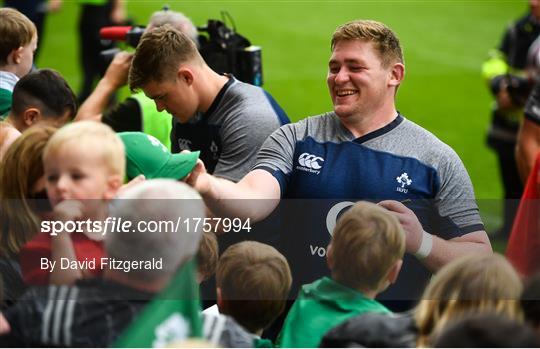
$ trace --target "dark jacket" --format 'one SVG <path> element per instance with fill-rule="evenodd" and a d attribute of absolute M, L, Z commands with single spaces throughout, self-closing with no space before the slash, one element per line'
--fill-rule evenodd
<path fill-rule="evenodd" d="M 391 315 L 378 313 L 366 313 L 359 316 L 349 319 L 326 333 L 321 342 L 319 347 L 381 347 L 385 348 L 390 347 L 415 347 L 416 337 L 416 329 L 412 313 L 395 314 Z"/>

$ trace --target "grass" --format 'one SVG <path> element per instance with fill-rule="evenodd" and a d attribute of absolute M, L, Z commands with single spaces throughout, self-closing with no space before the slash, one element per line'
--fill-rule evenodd
<path fill-rule="evenodd" d="M 263 48 L 265 88 L 273 94 L 294 121 L 332 109 L 325 82 L 327 62 L 330 54 L 329 39 L 337 25 L 356 18 L 369 18 L 384 22 L 397 32 L 404 48 L 406 64 L 406 78 L 398 94 L 397 108 L 408 118 L 425 127 L 454 148 L 464 162 L 473 182 L 478 199 L 489 199 L 490 204 L 481 206 L 489 231 L 500 225 L 500 205 L 492 201 L 503 196 L 494 154 L 486 147 L 484 139 L 489 120 L 490 96 L 480 74 L 480 67 L 488 51 L 497 45 L 507 24 L 526 11 L 527 1 L 282 1 L 200 1 L 167 1 L 171 8 L 186 13 L 198 25 L 202 25 L 210 18 L 219 18 L 220 10 L 226 10 L 234 17 L 238 31 Z M 79 6 L 76 1 L 64 0 L 63 11 L 49 16 L 38 64 L 42 67 L 51 67 L 61 71 L 75 89 L 79 83 L 76 47 L 76 24 Z M 152 12 L 161 8 L 164 1 L 132 1 L 128 1 L 128 13 L 136 22 L 144 25 Z"/>

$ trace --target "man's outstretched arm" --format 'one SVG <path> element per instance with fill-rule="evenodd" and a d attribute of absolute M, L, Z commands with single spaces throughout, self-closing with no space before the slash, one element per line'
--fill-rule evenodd
<path fill-rule="evenodd" d="M 264 219 L 275 209 L 279 202 L 280 198 L 280 187 L 278 181 L 268 171 L 257 169 L 250 172 L 242 179 L 237 183 L 224 179 L 213 176 L 207 173 L 202 161 L 199 160 L 198 164 L 187 179 L 186 182 L 199 191 L 207 206 L 216 216 L 227 217 L 237 217 L 243 219 L 250 219 L 255 222 Z"/>

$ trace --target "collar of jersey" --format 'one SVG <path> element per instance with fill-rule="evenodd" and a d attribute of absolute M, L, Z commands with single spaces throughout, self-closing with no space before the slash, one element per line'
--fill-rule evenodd
<path fill-rule="evenodd" d="M 225 93 L 236 80 L 233 75 L 227 74 L 222 74 L 230 79 L 227 82 L 221 89 L 212 103 L 210 107 L 206 112 L 202 114 L 202 119 L 206 120 L 211 116 L 221 102 Z"/>
<path fill-rule="evenodd" d="M 404 118 L 399 112 L 398 113 L 395 119 L 391 122 L 383 127 L 357 138 L 353 140 L 353 142 L 361 144 L 389 132 L 395 128 L 400 124 L 403 122 Z"/>

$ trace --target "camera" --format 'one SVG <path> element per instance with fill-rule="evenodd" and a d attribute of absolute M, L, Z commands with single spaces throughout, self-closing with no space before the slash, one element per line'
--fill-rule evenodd
<path fill-rule="evenodd" d="M 491 90 L 493 94 L 497 94 L 501 89 L 504 86 L 506 89 L 512 102 L 516 106 L 524 106 L 525 103 L 532 89 L 532 84 L 529 79 L 509 74 L 506 74 L 495 77 L 490 84 Z"/>
<path fill-rule="evenodd" d="M 258 86 L 263 86 L 262 61 L 262 52 L 260 46 L 253 46 L 249 40 L 243 36 L 237 33 L 235 27 L 232 29 L 227 26 L 224 21 L 210 19 L 205 26 L 197 27 L 198 32 L 199 52 L 209 66 L 218 73 L 229 73 L 235 76 L 238 80 Z M 129 46 L 136 48 L 140 39 L 144 32 L 145 28 L 141 26 L 126 26 L 122 27 L 106 27 L 101 29 L 100 36 L 102 39 L 125 42 Z M 114 56 L 121 50 L 117 48 L 101 51 L 101 57 L 108 67 Z"/>

